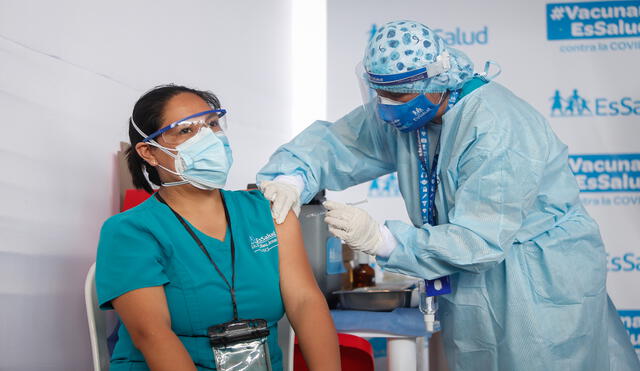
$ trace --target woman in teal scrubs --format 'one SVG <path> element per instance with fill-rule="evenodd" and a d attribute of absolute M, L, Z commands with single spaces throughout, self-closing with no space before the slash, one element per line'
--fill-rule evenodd
<path fill-rule="evenodd" d="M 305 358 L 311 369 L 338 370 L 340 366 L 336 332 L 325 301 L 315 282 L 305 255 L 299 223 L 292 212 L 282 225 L 273 225 L 269 203 L 259 191 L 222 191 L 233 158 L 222 124 L 226 112 L 212 93 L 173 85 L 156 87 L 141 97 L 135 105 L 129 125 L 129 134 L 132 146 L 128 154 L 128 164 L 135 186 L 151 192 L 150 182 L 160 187 L 158 192 L 139 206 L 109 218 L 102 227 L 97 256 L 96 282 L 99 302 L 102 309 L 115 309 L 123 323 L 111 360 L 111 371 L 130 370 L 212 370 L 216 368 L 207 333 L 207 328 L 235 319 L 265 319 L 270 331 L 267 341 L 273 370 L 282 370 L 282 354 L 277 344 L 277 321 L 286 313 L 295 331 Z"/>

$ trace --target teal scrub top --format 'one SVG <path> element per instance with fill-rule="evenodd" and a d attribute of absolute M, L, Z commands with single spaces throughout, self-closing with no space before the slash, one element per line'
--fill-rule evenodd
<path fill-rule="evenodd" d="M 108 219 L 102 227 L 96 261 L 96 288 L 101 309 L 113 309 L 110 301 L 129 291 L 145 287 L 164 286 L 172 329 L 182 342 L 199 370 L 216 370 L 213 355 L 207 336 L 207 327 L 233 320 L 233 312 L 229 289 L 206 256 L 169 208 L 152 196 L 142 204 Z M 236 253 L 236 276 L 235 283 L 239 318 L 244 319 L 262 318 L 268 322 L 270 330 L 268 341 L 273 370 L 282 370 L 282 355 L 277 342 L 277 322 L 284 314 L 279 282 L 278 242 L 268 202 L 259 191 L 222 191 L 229 214 Z M 149 370 L 142 353 L 135 347 L 125 326 L 121 326 L 111 361 L 111 371 L 132 370 Z M 224 242 L 206 235 L 190 225 L 230 283 L 231 279 L 230 233 L 228 229 Z"/>

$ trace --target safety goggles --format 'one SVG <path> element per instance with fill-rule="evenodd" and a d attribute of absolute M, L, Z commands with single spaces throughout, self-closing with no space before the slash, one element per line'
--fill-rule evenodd
<path fill-rule="evenodd" d="M 166 144 L 174 145 L 178 145 L 183 143 L 193 137 L 203 128 L 207 128 L 215 132 L 227 130 L 226 117 L 227 110 L 223 109 L 215 109 L 194 114 L 172 123 L 160 129 L 143 139 L 143 142 L 148 142 L 156 138 L 161 137 Z"/>

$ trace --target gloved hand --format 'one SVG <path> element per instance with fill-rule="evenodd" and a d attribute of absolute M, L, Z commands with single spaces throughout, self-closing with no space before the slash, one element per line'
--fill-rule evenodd
<path fill-rule="evenodd" d="M 376 255 L 376 253 L 384 243 L 383 237 L 380 230 L 380 224 L 376 221 L 365 211 L 359 208 L 332 201 L 327 201 L 322 204 L 328 210 L 324 220 L 328 224 L 330 233 L 341 239 L 354 250 L 363 252 L 372 255 Z"/>
<path fill-rule="evenodd" d="M 299 215 L 301 206 L 300 205 L 300 194 L 297 188 L 293 185 L 279 181 L 262 181 L 258 186 L 266 198 L 272 202 L 271 209 L 272 215 L 277 224 L 282 224 L 286 218 L 289 210 L 293 210 L 297 216 Z"/>

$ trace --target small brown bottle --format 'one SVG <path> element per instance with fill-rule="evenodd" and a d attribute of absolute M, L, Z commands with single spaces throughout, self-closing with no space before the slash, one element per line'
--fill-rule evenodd
<path fill-rule="evenodd" d="M 353 288 L 366 287 L 375 286 L 375 272 L 373 268 L 369 266 L 368 262 L 369 258 L 367 254 L 359 252 L 355 253 L 358 265 L 353 269 Z"/>
<path fill-rule="evenodd" d="M 353 287 L 354 253 L 349 246 L 343 243 L 342 246 L 342 250 L 343 264 L 345 268 L 345 273 L 342 274 L 342 281 L 341 290 L 351 290 Z"/>

